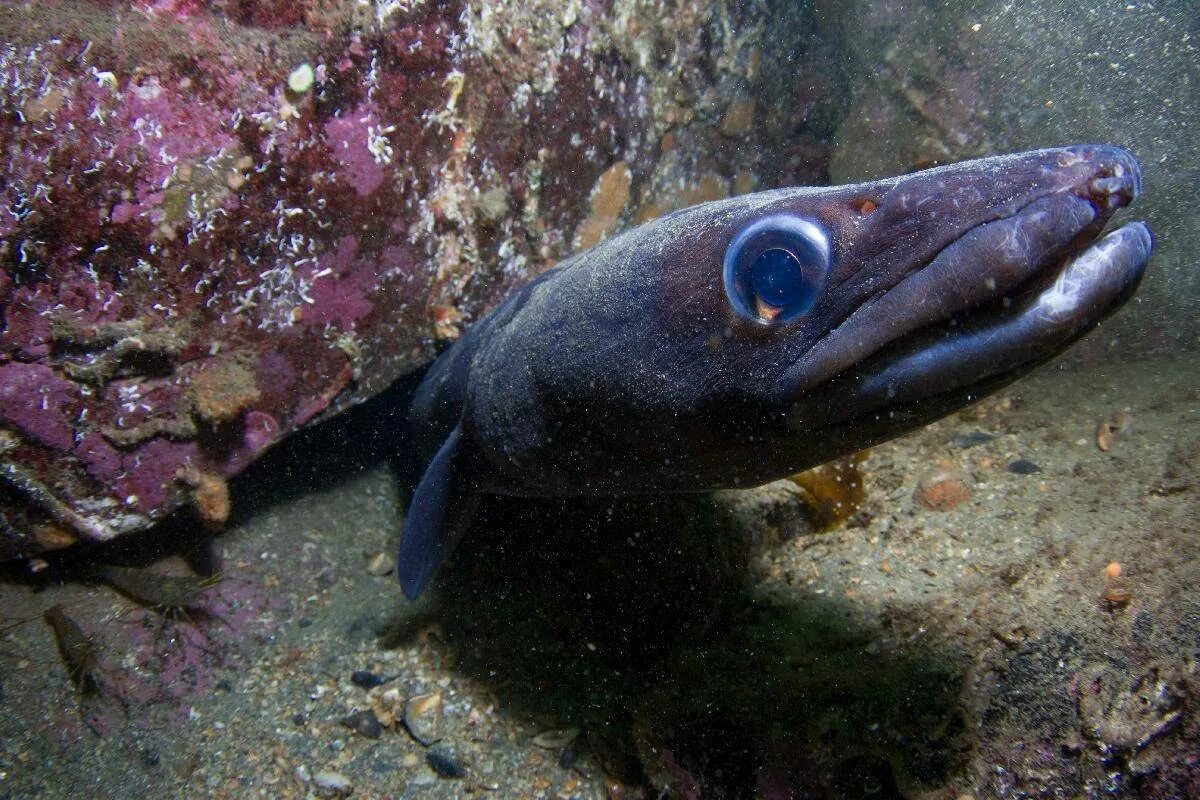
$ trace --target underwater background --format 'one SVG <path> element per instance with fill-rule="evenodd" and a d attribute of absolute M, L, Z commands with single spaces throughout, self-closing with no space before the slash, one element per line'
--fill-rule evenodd
<path fill-rule="evenodd" d="M 1200 566 L 1200 460 L 1195 188 L 1200 180 L 1200 17 L 1194 3 L 1022 3 L 307 0 L 303 2 L 0 2 L 0 307 L 0 557 L 0 797 L 191 796 L 846 798 L 1200 797 Z M 1147 220 L 1157 246 L 1138 296 L 1057 362 L 979 404 L 828 471 L 740 493 L 631 500 L 490 502 L 432 597 L 408 605 L 390 574 L 410 464 L 399 431 L 406 396 L 423 366 L 510 291 L 579 249 L 674 209 L 755 190 L 867 180 L 980 156 L 1086 141 L 1126 146 L 1143 165 L 1143 196 L 1120 218 Z"/>

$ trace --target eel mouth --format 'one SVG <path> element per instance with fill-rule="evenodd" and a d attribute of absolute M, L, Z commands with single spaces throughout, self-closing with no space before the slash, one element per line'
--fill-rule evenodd
<path fill-rule="evenodd" d="M 795 397 L 789 417 L 792 427 L 808 427 L 803 421 L 823 418 L 827 424 L 882 412 L 906 411 L 915 416 L 940 415 L 1014 379 L 1058 354 L 1120 307 L 1135 292 L 1152 251 L 1152 238 L 1147 225 L 1134 221 L 1105 234 L 1104 229 L 1114 211 L 1132 202 L 1140 190 L 1140 171 L 1131 154 L 1116 147 L 1088 147 L 1064 152 L 1095 165 L 1087 179 L 1034 199 L 1009 216 L 981 223 L 943 249 L 927 264 L 900 282 L 869 309 L 859 309 L 859 339 L 855 362 L 826 373 L 824 386 Z M 928 409 L 913 408 L 936 397 L 945 398 Z M 834 407 L 838 420 L 829 419 Z"/>

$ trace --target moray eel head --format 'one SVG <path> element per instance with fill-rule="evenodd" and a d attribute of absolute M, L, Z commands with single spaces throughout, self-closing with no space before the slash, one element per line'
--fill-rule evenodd
<path fill-rule="evenodd" d="M 760 484 L 904 433 L 981 397 L 1058 354 L 1133 295 L 1153 246 L 1147 226 L 1134 222 L 1103 235 L 1109 218 L 1139 192 L 1139 169 L 1129 152 L 1110 146 L 1078 146 L 971 161 L 881 181 L 840 187 L 782 189 L 709 203 L 670 214 L 617 236 L 565 262 L 511 295 L 436 361 L 418 389 L 408 417 L 413 437 L 428 460 L 402 533 L 398 572 L 408 596 L 417 596 L 468 523 L 480 494 L 563 496 L 695 491 Z"/>
<path fill-rule="evenodd" d="M 780 376 L 778 389 L 791 400 L 787 424 L 796 433 L 821 430 L 848 446 L 898 428 L 907 429 L 939 417 L 1007 383 L 1060 352 L 1122 304 L 1136 289 L 1153 247 L 1148 227 L 1135 221 L 1105 235 L 1103 229 L 1115 210 L 1133 201 L 1140 189 L 1140 170 L 1128 151 L 1093 145 L 983 161 L 903 179 L 883 194 L 826 284 L 825 330 Z M 943 220 L 946 235 L 914 249 L 909 259 L 879 259 L 888 248 L 870 229 L 877 225 L 896 231 L 895 217 L 910 212 L 908 226 L 930 230 Z"/>

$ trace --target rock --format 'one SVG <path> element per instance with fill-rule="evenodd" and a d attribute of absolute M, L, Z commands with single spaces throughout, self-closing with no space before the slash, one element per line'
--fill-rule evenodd
<path fill-rule="evenodd" d="M 372 709 L 358 710 L 340 720 L 340 724 L 360 735 L 370 739 L 378 739 L 382 733 L 383 727 Z"/>
<path fill-rule="evenodd" d="M 394 569 L 394 556 L 381 551 L 374 554 L 367 559 L 366 570 L 369 574 L 376 576 L 383 576 L 388 574 Z"/>
<path fill-rule="evenodd" d="M 960 505 L 970 499 L 972 493 L 960 475 L 947 471 L 939 471 L 921 482 L 915 494 L 916 501 L 924 508 L 931 511 L 948 511 Z"/>
<path fill-rule="evenodd" d="M 794 43 L 807 35 L 802 22 L 752 5 L 729 16 L 706 0 L 682 0 L 669 15 L 545 14 L 545 3 L 484 5 L 384 3 L 376 15 L 353 3 L 312 3 L 293 14 L 222 12 L 223 5 L 168 4 L 151 18 L 108 3 L 82 3 L 56 27 L 38 4 L 13 4 L 5 18 L 0 130 L 7 154 L 0 233 L 6 265 L 0 274 L 0 400 L 7 491 L 0 496 L 0 560 L 32 556 L 64 539 L 18 535 L 53 522 L 88 544 L 147 528 L 196 495 L 179 471 L 190 466 L 216 490 L 289 433 L 362 402 L 422 365 L 509 292 L 586 243 L 700 197 L 679 188 L 706 186 L 705 198 L 760 184 L 749 164 L 770 164 L 773 185 L 806 183 L 823 174 L 828 146 L 793 103 L 754 104 L 746 79 L 800 85 L 807 69 L 744 45 L 769 31 Z M 228 514 L 218 494 L 197 503 L 216 522 Z M 652 57 L 663 41 L 675 43 L 669 61 Z M 720 131 L 709 112 L 729 109 Z"/>
<path fill-rule="evenodd" d="M 396 676 L 384 676 L 368 670 L 357 670 L 351 673 L 351 682 L 360 688 L 369 689 L 385 684 L 393 680 L 395 680 Z"/>
<path fill-rule="evenodd" d="M 431 748 L 426 755 L 426 762 L 440 778 L 459 779 L 466 776 L 466 770 L 452 750 L 442 745 L 438 745 Z"/>
<path fill-rule="evenodd" d="M 955 436 L 952 440 L 953 445 L 960 448 L 965 449 L 992 441 L 995 437 L 991 434 L 980 431 L 973 431 Z"/>

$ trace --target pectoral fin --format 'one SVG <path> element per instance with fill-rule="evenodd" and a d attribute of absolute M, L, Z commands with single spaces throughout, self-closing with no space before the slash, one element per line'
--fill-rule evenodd
<path fill-rule="evenodd" d="M 427 467 L 414 492 L 402 530 L 397 560 L 396 572 L 406 598 L 413 600 L 420 596 L 444 560 L 461 538 L 472 518 L 479 502 L 479 493 L 470 474 L 470 466 L 464 452 L 463 438 L 459 424 L 451 432 Z"/>

